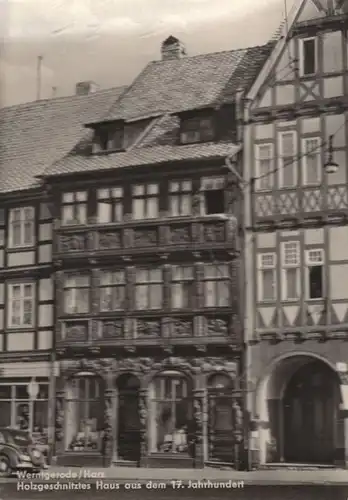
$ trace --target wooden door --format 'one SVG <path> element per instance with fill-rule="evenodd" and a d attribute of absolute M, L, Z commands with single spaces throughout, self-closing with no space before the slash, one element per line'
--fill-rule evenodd
<path fill-rule="evenodd" d="M 291 379 L 286 389 L 283 402 L 284 414 L 284 455 L 285 461 L 292 463 L 333 463 L 335 447 L 335 429 L 339 400 L 338 383 L 333 372 L 321 362 L 313 362 L 299 369 Z"/>

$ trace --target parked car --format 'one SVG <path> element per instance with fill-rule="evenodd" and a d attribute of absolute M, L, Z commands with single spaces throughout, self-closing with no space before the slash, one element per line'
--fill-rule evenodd
<path fill-rule="evenodd" d="M 47 467 L 44 455 L 40 449 L 35 445 L 30 435 L 27 431 L 18 430 L 13 428 L 0 428 L 0 477 L 8 477 L 20 470 L 24 471 L 37 472 L 47 468 Z"/>

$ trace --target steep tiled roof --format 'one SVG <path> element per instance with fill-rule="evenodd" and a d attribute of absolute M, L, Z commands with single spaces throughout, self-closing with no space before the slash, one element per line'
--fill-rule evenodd
<path fill-rule="evenodd" d="M 126 88 L 122 87 L 101 91 L 85 96 L 72 96 L 32 102 L 0 109 L 0 192 L 18 191 L 35 187 L 38 183 L 36 176 L 72 150 L 77 142 L 79 142 L 91 133 L 83 126 L 88 122 L 104 115 Z"/>
<path fill-rule="evenodd" d="M 131 119 L 137 117 L 161 114 L 168 112 L 174 113 L 211 106 L 220 101 L 228 98 L 232 99 L 236 91 L 241 87 L 247 90 L 271 51 L 272 44 L 267 45 L 182 58 L 178 59 L 159 61 L 149 63 L 106 116 L 106 120 Z"/>

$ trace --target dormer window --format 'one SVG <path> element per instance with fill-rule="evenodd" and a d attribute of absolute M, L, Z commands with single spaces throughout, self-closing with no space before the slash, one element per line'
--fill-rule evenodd
<path fill-rule="evenodd" d="M 93 152 L 98 153 L 102 152 L 122 150 L 123 146 L 124 132 L 123 127 L 105 127 L 107 126 L 96 129 L 95 132 Z"/>
<path fill-rule="evenodd" d="M 207 142 L 213 140 L 215 135 L 213 116 L 205 116 L 203 117 L 197 117 L 182 119 L 181 126 L 180 137 L 180 141 L 182 144 L 186 144 L 203 142 Z"/>

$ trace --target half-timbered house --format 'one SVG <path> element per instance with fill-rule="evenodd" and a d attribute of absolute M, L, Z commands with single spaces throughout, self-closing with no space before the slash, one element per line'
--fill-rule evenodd
<path fill-rule="evenodd" d="M 245 330 L 250 349 L 248 368 L 249 376 L 249 403 L 253 421 L 250 445 L 254 459 L 263 464 L 300 463 L 346 464 L 348 460 L 348 401 L 347 397 L 348 369 L 348 196 L 347 192 L 348 158 L 348 46 L 347 41 L 348 1 L 306 0 L 297 2 L 286 23 L 281 37 L 247 97 L 244 154 L 245 184 L 243 188 L 246 205 L 246 237 L 245 250 L 248 311 Z"/>
<path fill-rule="evenodd" d="M 240 197 L 225 162 L 227 157 L 238 166 L 242 125 L 239 95 L 249 88 L 269 54 L 269 46 L 188 57 L 179 40 L 170 36 L 162 45 L 162 60 L 149 63 L 101 120 L 99 115 L 85 123 L 87 134 L 70 153 L 45 171 L 43 179 L 52 202 L 55 232 L 53 258 L 56 299 L 56 352 L 60 368 L 56 397 L 56 455 L 59 464 L 100 463 L 104 457 L 108 463 L 170 467 L 202 465 L 210 460 L 233 462 L 238 459 L 243 444 L 242 411 L 240 380 L 243 355 L 239 283 L 240 266 L 237 224 Z"/>

